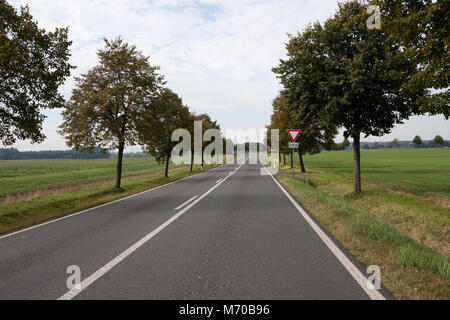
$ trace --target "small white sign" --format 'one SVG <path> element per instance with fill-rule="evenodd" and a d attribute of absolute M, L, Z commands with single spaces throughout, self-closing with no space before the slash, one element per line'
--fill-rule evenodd
<path fill-rule="evenodd" d="M 292 149 L 298 149 L 299 147 L 299 143 L 289 143 L 289 148 Z"/>

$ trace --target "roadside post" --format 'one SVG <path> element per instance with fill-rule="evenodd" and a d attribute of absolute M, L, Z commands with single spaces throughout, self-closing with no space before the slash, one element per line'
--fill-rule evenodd
<path fill-rule="evenodd" d="M 292 175 L 293 179 L 295 176 L 295 172 L 294 170 L 295 166 L 295 162 L 293 158 L 295 153 L 294 154 L 294 150 L 299 149 L 299 143 L 296 143 L 297 140 L 301 132 L 301 130 L 299 129 L 291 129 L 287 130 L 290 137 L 292 141 L 292 143 L 289 143 L 289 147 L 291 150 L 291 157 L 292 171 Z"/>

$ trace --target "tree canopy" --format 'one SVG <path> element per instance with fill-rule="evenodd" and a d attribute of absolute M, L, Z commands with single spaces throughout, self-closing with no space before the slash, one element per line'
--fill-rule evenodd
<path fill-rule="evenodd" d="M 360 136 L 381 136 L 391 132 L 392 128 L 414 114 L 420 113 L 418 99 L 427 96 L 425 88 L 405 86 L 418 71 L 411 59 L 411 54 L 402 49 L 400 45 L 388 31 L 383 29 L 368 29 L 366 23 L 368 17 L 364 4 L 356 0 L 339 4 L 339 9 L 335 16 L 327 20 L 323 26 L 317 23 L 309 27 L 303 32 L 291 37 L 289 42 L 286 46 L 288 59 L 280 61 L 279 67 L 274 68 L 285 88 L 286 95 L 292 105 L 302 108 L 303 114 L 310 118 L 319 118 L 324 122 L 345 128 L 344 136 L 353 138 L 355 165 L 355 192 L 361 192 L 360 173 Z"/>
<path fill-rule="evenodd" d="M 418 136 L 418 135 L 414 137 L 413 142 L 415 145 L 422 145 L 423 143 L 423 142 L 420 136 Z"/>
<path fill-rule="evenodd" d="M 183 105 L 182 99 L 176 94 L 169 89 L 163 89 L 153 103 L 152 108 L 148 109 L 142 117 L 141 121 L 138 125 L 139 137 L 140 142 L 146 152 L 154 156 L 157 162 L 166 162 L 165 176 L 168 177 L 168 170 L 169 162 L 172 150 L 177 143 L 171 140 L 173 131 L 180 128 L 188 128 L 191 124 L 191 115 L 187 106 Z"/>
<path fill-rule="evenodd" d="M 438 135 L 434 138 L 433 142 L 437 145 L 444 145 L 445 143 L 445 142 L 442 136 Z"/>
<path fill-rule="evenodd" d="M 271 117 L 271 124 L 268 129 L 269 129 L 268 133 L 270 134 L 271 129 L 279 129 L 279 141 L 280 153 L 286 154 L 290 153 L 290 149 L 288 147 L 289 142 L 291 141 L 288 134 L 287 130 L 291 129 L 289 115 L 286 111 L 285 105 L 286 105 L 286 97 L 281 94 L 275 98 L 272 103 L 273 109 L 273 113 Z"/>
<path fill-rule="evenodd" d="M 116 188 L 120 188 L 121 173 L 123 152 L 126 145 L 136 145 L 139 141 L 137 126 L 157 98 L 159 91 L 164 83 L 163 77 L 158 74 L 159 67 L 149 65 L 149 58 L 145 56 L 133 46 L 124 43 L 122 39 L 118 38 L 114 40 L 105 40 L 105 48 L 98 51 L 99 64 L 80 76 L 76 78 L 76 88 L 72 90 L 72 95 L 63 112 L 64 122 L 61 126 L 61 132 L 65 137 L 68 145 L 79 151 L 91 151 L 96 147 L 104 151 L 118 149 L 118 162 L 116 184 Z"/>
<path fill-rule="evenodd" d="M 450 65 L 450 37 L 449 24 L 450 0 L 411 0 L 407 1 L 397 0 L 379 0 L 374 2 L 381 7 L 385 27 L 410 54 L 414 59 L 414 65 L 418 66 L 418 71 L 411 79 L 408 86 L 438 89 L 431 97 L 423 97 L 421 110 L 433 114 L 442 114 L 448 119 L 450 115 L 450 87 L 449 83 Z"/>
<path fill-rule="evenodd" d="M 220 126 L 215 119 L 214 122 L 209 115 L 205 113 L 201 113 L 203 114 L 195 114 L 193 115 L 194 121 L 201 121 L 202 123 L 202 131 L 203 135 L 210 129 L 215 129 L 220 130 Z M 201 150 L 202 154 L 201 155 L 201 165 L 203 169 L 204 163 L 204 152 L 206 147 L 209 143 L 209 142 L 202 139 L 202 143 Z"/>
<path fill-rule="evenodd" d="M 71 43 L 68 39 L 68 28 L 58 28 L 51 32 L 47 32 L 39 27 L 29 12 L 29 7 L 21 7 L 20 12 L 3 0 L 0 0 L 0 142 L 5 145 L 11 145 L 18 140 L 30 139 L 34 143 L 42 142 L 46 137 L 42 132 L 42 125 L 46 115 L 41 114 L 41 109 L 51 109 L 63 107 L 65 98 L 57 91 L 60 86 L 70 74 L 72 67 L 68 62 L 70 55 L 69 48 Z"/>
<path fill-rule="evenodd" d="M 322 148 L 329 148 L 337 131 L 336 127 L 327 123 L 322 121 L 319 117 L 311 117 L 311 113 L 307 113 L 303 107 L 296 104 L 291 104 L 283 91 L 280 95 L 273 100 L 273 114 L 271 120 L 271 124 L 268 129 L 280 129 L 280 148 L 282 153 L 290 153 L 289 144 L 291 141 L 287 131 L 289 129 L 298 129 L 302 130 L 301 134 L 297 141 L 299 145 L 298 153 L 302 172 L 305 172 L 303 159 L 303 155 L 319 153 Z"/>

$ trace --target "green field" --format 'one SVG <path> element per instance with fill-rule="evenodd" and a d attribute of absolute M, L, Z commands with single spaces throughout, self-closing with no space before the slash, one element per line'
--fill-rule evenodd
<path fill-rule="evenodd" d="M 383 281 L 399 298 L 450 299 L 450 149 L 392 149 L 384 150 L 362 151 L 362 178 L 363 192 L 360 196 L 353 193 L 353 155 L 351 151 L 333 152 L 324 152 L 318 155 L 306 156 L 304 160 L 308 171 L 305 177 L 300 176 L 298 158 L 296 158 L 296 179 L 286 175 L 292 171 L 289 166 L 283 166 L 278 178 L 301 203 L 361 261 L 369 265 L 379 265 L 383 273 Z"/>
<path fill-rule="evenodd" d="M 0 161 L 0 234 L 8 232 L 68 214 L 116 199 L 190 175 L 188 166 L 171 167 L 171 171 L 168 179 L 164 177 L 164 165 L 157 164 L 152 158 L 140 158 L 138 159 L 124 159 L 122 190 L 118 191 L 113 188 L 114 184 L 116 164 L 116 159 L 84 160 L 36 160 L 14 161 Z M 201 169 L 197 165 L 194 169 L 194 173 L 198 173 Z"/>

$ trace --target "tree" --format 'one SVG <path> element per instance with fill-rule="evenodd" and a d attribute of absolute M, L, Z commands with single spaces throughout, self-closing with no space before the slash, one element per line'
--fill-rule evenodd
<path fill-rule="evenodd" d="M 410 86 L 417 86 L 425 88 L 433 88 L 437 90 L 431 97 L 425 97 L 421 100 L 422 105 L 421 110 L 433 114 L 441 113 L 448 119 L 450 115 L 450 85 L 449 80 L 450 68 L 449 49 L 450 45 L 448 13 L 450 12 L 450 2 L 446 0 L 379 0 L 374 3 L 381 7 L 385 27 L 396 37 L 398 42 L 410 53 L 414 59 L 412 63 L 417 66 L 419 72 L 412 77 L 408 84 Z"/>
<path fill-rule="evenodd" d="M 79 151 L 92 151 L 96 147 L 103 151 L 118 149 L 117 171 L 115 187 L 120 190 L 121 182 L 123 154 L 126 145 L 136 145 L 138 138 L 137 125 L 142 117 L 152 105 L 161 86 L 164 82 L 162 76 L 157 73 L 159 67 L 151 66 L 148 58 L 134 47 L 124 43 L 122 39 L 118 38 L 111 41 L 105 39 L 105 48 L 98 51 L 99 64 L 81 76 L 76 78 L 76 87 L 72 92 L 72 96 L 66 104 L 63 116 L 64 121 L 59 130 L 65 137 L 68 145 Z"/>
<path fill-rule="evenodd" d="M 69 49 L 71 43 L 68 39 L 68 28 L 57 29 L 53 32 L 47 32 L 39 27 L 30 14 L 28 6 L 22 7 L 19 12 L 5 1 L 0 0 L 0 140 L 3 145 L 11 145 L 18 140 L 30 139 L 34 143 L 42 142 L 46 137 L 42 132 L 42 124 L 45 117 L 40 111 L 44 109 L 51 109 L 63 107 L 65 98 L 57 91 L 60 86 L 70 74 L 72 67 L 68 62 L 70 56 Z"/>
<path fill-rule="evenodd" d="M 152 108 L 147 110 L 138 126 L 139 135 L 139 139 L 146 152 L 154 156 L 158 163 L 165 162 L 165 177 L 168 178 L 169 165 L 172 151 L 175 146 L 178 142 L 171 141 L 172 134 L 176 129 L 185 128 L 189 125 L 190 119 L 189 107 L 183 105 L 182 99 L 176 94 L 169 89 L 163 89 L 153 104 Z"/>
<path fill-rule="evenodd" d="M 417 146 L 422 145 L 423 143 L 423 142 L 420 136 L 416 135 L 418 136 L 415 136 L 412 142 Z"/>
<path fill-rule="evenodd" d="M 274 111 L 271 117 L 271 124 L 266 127 L 267 129 L 266 133 L 267 135 L 267 140 L 270 146 L 273 146 L 274 144 L 272 141 L 271 130 L 279 130 L 279 161 L 281 164 L 281 155 L 283 154 L 284 165 L 286 165 L 286 153 L 289 152 L 288 147 L 287 149 L 288 139 L 290 139 L 286 136 L 288 136 L 287 132 L 283 129 L 285 126 L 281 124 L 281 115 L 279 111 Z"/>
<path fill-rule="evenodd" d="M 290 129 L 289 125 L 289 116 L 285 109 L 284 105 L 286 104 L 286 100 L 284 96 L 280 94 L 280 95 L 275 98 L 272 103 L 273 109 L 273 114 L 271 118 L 271 124 L 269 130 L 274 129 L 279 129 L 279 142 L 280 154 L 283 154 L 284 165 L 286 165 L 286 154 L 288 154 L 292 151 L 289 148 L 289 142 L 291 141 L 287 130 Z M 291 166 L 293 165 L 291 160 Z"/>
<path fill-rule="evenodd" d="M 392 142 L 392 147 L 394 148 L 398 148 L 399 146 L 399 141 L 396 137 Z"/>
<path fill-rule="evenodd" d="M 286 153 L 290 152 L 288 146 L 290 139 L 287 130 L 291 128 L 296 128 L 302 130 L 301 134 L 297 141 L 299 145 L 298 153 L 300 166 L 303 173 L 306 172 L 303 159 L 303 155 L 308 154 L 315 154 L 320 152 L 321 148 L 330 148 L 333 139 L 337 132 L 335 126 L 329 126 L 324 123 L 318 118 L 311 118 L 305 113 L 303 107 L 290 104 L 282 91 L 279 96 L 273 100 L 273 105 L 274 113 L 272 117 L 272 122 L 269 128 L 280 129 L 280 141 L 281 149 Z M 291 166 L 293 166 L 293 158 L 291 158 Z"/>
<path fill-rule="evenodd" d="M 349 140 L 347 139 L 349 138 L 345 138 L 342 144 L 343 150 L 347 149 L 351 144 Z"/>
<path fill-rule="evenodd" d="M 434 139 L 434 143 L 437 145 L 444 145 L 445 143 L 444 139 L 439 135 L 437 135 Z"/>
<path fill-rule="evenodd" d="M 368 17 L 363 4 L 356 0 L 339 4 L 339 10 L 333 18 L 328 19 L 323 26 L 318 23 L 306 29 L 303 33 L 291 38 L 287 45 L 288 59 L 280 61 L 280 65 L 273 69 L 278 75 L 287 92 L 288 100 L 304 106 L 306 114 L 310 114 L 338 127 L 345 127 L 344 137 L 353 137 L 354 163 L 354 189 L 356 193 L 361 192 L 360 159 L 360 141 L 361 133 L 365 136 L 381 136 L 390 132 L 394 126 L 413 114 L 420 113 L 416 101 L 427 94 L 425 89 L 404 86 L 416 72 L 415 64 L 411 64 L 410 57 L 386 30 L 369 30 L 366 25 Z"/>
<path fill-rule="evenodd" d="M 225 157 L 231 157 L 231 160 L 230 158 L 226 158 L 227 163 L 228 162 L 232 160 L 234 161 L 234 155 L 235 145 L 233 141 L 234 140 L 228 139 L 224 137 L 223 140 L 223 154 L 227 156 Z"/>
<path fill-rule="evenodd" d="M 209 115 L 207 114 L 200 114 L 198 115 L 194 114 L 194 121 L 201 121 L 202 123 L 202 132 L 203 136 L 209 129 L 216 129 L 220 130 L 220 126 L 218 125 L 217 121 L 213 121 Z M 201 167 L 203 170 L 204 166 L 204 151 L 209 142 L 205 141 L 202 138 L 202 148 L 201 153 L 202 151 L 201 158 Z M 192 168 L 193 159 L 192 157 L 191 166 Z"/>
<path fill-rule="evenodd" d="M 306 173 L 303 156 L 306 154 L 311 154 L 309 155 L 320 153 L 322 148 L 330 149 L 334 138 L 338 132 L 337 128 L 334 126 L 322 121 L 319 117 L 311 117 L 311 114 L 307 114 L 307 108 L 289 105 L 288 100 L 286 100 L 286 106 L 292 113 L 290 123 L 290 127 L 300 129 L 301 133 L 297 141 L 299 145 L 298 151 L 300 167 L 302 173 Z"/>

